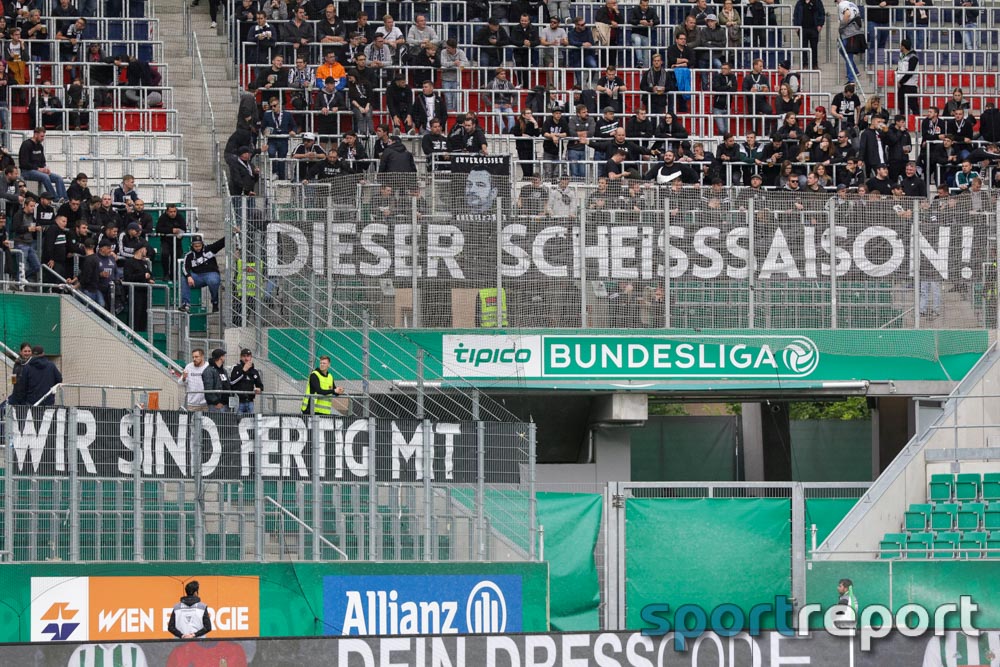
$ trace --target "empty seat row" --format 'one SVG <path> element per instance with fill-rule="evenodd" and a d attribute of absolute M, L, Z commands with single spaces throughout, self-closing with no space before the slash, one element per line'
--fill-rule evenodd
<path fill-rule="evenodd" d="M 914 559 L 956 559 L 1000 558 L 1000 531 L 927 531 L 911 533 L 888 533 L 880 543 L 880 559 L 897 559 L 901 558 Z"/>
<path fill-rule="evenodd" d="M 945 474 L 932 474 L 929 486 L 928 499 L 933 502 L 968 501 L 1000 501 L 1000 472 L 981 475 L 977 473 Z"/>
<path fill-rule="evenodd" d="M 904 529 L 908 532 L 919 532 L 929 530 L 1000 530 L 1000 502 L 987 503 L 976 501 L 959 503 L 949 502 L 911 504 L 904 516 Z"/>

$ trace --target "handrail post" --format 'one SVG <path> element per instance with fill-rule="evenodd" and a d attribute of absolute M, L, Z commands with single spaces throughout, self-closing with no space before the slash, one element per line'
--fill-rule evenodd
<path fill-rule="evenodd" d="M 194 545 L 194 557 L 197 562 L 205 562 L 205 520 L 204 511 L 205 507 L 203 475 L 203 438 L 202 421 L 203 417 L 201 412 L 193 412 L 190 428 L 192 440 L 192 466 L 195 490 Z"/>
<path fill-rule="evenodd" d="M 69 558 L 71 562 L 78 562 L 80 558 L 80 494 L 78 472 L 78 416 L 76 407 L 69 407 L 67 417 L 67 438 L 69 466 L 69 519 L 70 533 Z"/>
<path fill-rule="evenodd" d="M 131 417 L 131 439 L 133 447 L 133 539 L 134 560 L 139 561 L 145 561 L 143 540 L 144 536 L 143 506 L 142 491 L 143 487 L 142 474 L 143 456 L 141 430 L 142 415 L 140 409 L 133 407 Z"/>
<path fill-rule="evenodd" d="M 424 517 L 424 538 L 423 561 L 429 561 L 433 560 L 432 540 L 433 536 L 433 490 L 432 486 L 433 470 L 433 430 L 429 419 L 423 419 L 422 426 L 423 465 Z"/>
<path fill-rule="evenodd" d="M 17 495 L 14 485 L 13 469 L 16 464 L 16 456 L 14 448 L 14 435 L 16 424 L 15 410 L 13 406 L 7 405 L 4 418 L 6 438 L 3 476 L 4 480 L 4 550 L 7 551 L 11 560 L 15 559 L 14 538 L 15 529 L 14 512 Z"/>
<path fill-rule="evenodd" d="M 377 472 L 376 449 L 376 424 L 374 419 L 369 417 L 367 426 L 368 426 L 368 517 L 369 524 L 367 532 L 369 542 L 368 547 L 368 560 L 373 561 L 377 560 L 377 529 L 377 482 L 376 478 Z"/>
<path fill-rule="evenodd" d="M 254 458 L 255 504 L 255 541 L 256 559 L 261 562 L 265 562 L 264 551 L 264 495 L 261 459 L 262 459 L 262 447 L 261 428 L 262 420 L 260 414 L 254 414 L 254 434 L 253 438 Z"/>
<path fill-rule="evenodd" d="M 313 414 L 310 418 L 310 430 L 312 449 L 311 453 L 312 515 L 313 528 L 312 551 L 312 560 L 319 562 L 322 558 L 321 544 L 318 538 L 322 533 L 323 522 L 322 517 L 322 497 L 323 493 L 321 477 L 321 468 L 325 467 L 324 444 L 321 440 L 323 431 L 319 427 L 320 417 Z"/>
<path fill-rule="evenodd" d="M 537 528 L 537 513 L 536 482 L 535 478 L 536 470 L 535 464 L 536 454 L 536 425 L 532 418 L 529 424 L 528 462 L 529 478 L 528 482 L 529 506 L 529 560 L 535 560 L 536 550 Z"/>

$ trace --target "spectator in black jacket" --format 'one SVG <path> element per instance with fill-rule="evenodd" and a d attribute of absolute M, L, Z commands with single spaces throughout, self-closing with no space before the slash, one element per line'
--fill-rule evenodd
<path fill-rule="evenodd" d="M 446 123 L 448 111 L 446 99 L 442 94 L 436 92 L 432 81 L 423 81 L 422 90 L 414 95 L 413 103 L 411 109 L 411 115 L 414 129 L 419 133 L 423 134 L 430 131 L 430 121 L 435 120 L 440 121 L 443 127 Z"/>
<path fill-rule="evenodd" d="M 160 246 L 160 259 L 164 275 L 167 280 L 174 281 L 176 269 L 175 259 L 180 253 L 182 235 L 187 232 L 186 218 L 183 213 L 180 213 L 176 204 L 172 203 L 167 205 L 163 214 L 158 218 L 154 232 L 161 237 Z"/>
<path fill-rule="evenodd" d="M 260 371 L 253 365 L 253 356 L 250 349 L 242 348 L 240 355 L 240 361 L 233 368 L 229 376 L 232 391 L 241 392 L 236 394 L 239 402 L 237 412 L 241 414 L 254 414 L 254 398 L 264 390 Z M 332 156 L 337 154 L 331 151 Z"/>
<path fill-rule="evenodd" d="M 474 36 L 474 44 L 480 47 L 479 52 L 480 65 L 485 68 L 494 69 L 500 66 L 503 62 L 504 47 L 510 45 L 510 39 L 506 30 L 502 27 L 496 17 L 490 17 L 486 26 L 482 27 Z"/>
<path fill-rule="evenodd" d="M 256 196 L 255 192 L 260 173 L 259 168 L 251 164 L 253 149 L 249 146 L 243 146 L 238 149 L 238 159 L 230 167 L 229 189 L 231 196 Z"/>
<path fill-rule="evenodd" d="M 984 110 L 979 120 L 980 124 L 980 133 L 981 139 L 990 143 L 996 143 L 1000 142 L 1000 111 L 993 102 L 988 102 L 985 106 Z"/>
<path fill-rule="evenodd" d="M 71 199 L 75 198 L 82 202 L 89 202 L 93 195 L 88 187 L 89 179 L 87 175 L 81 172 L 75 177 L 70 185 L 67 189 L 67 198 Z"/>
<path fill-rule="evenodd" d="M 416 168 L 413 156 L 400 141 L 398 137 L 393 136 L 389 144 L 383 152 L 380 160 L 379 173 L 416 173 Z"/>
<path fill-rule="evenodd" d="M 62 176 L 54 173 L 47 167 L 43 144 L 46 132 L 44 127 L 36 127 L 31 138 L 25 140 L 19 150 L 19 164 L 23 179 L 39 182 L 43 190 L 54 191 L 58 199 L 65 199 L 67 192 Z"/>
<path fill-rule="evenodd" d="M 60 371 L 51 361 L 44 356 L 44 349 L 40 346 L 33 346 L 32 351 L 32 357 L 25 365 L 19 376 L 19 384 L 22 384 L 21 404 L 30 406 L 41 401 L 40 405 L 54 405 L 55 401 L 54 395 L 47 395 L 56 385 L 62 383 L 63 379 Z"/>
<path fill-rule="evenodd" d="M 216 254 L 225 247 L 225 237 L 206 245 L 200 235 L 192 238 L 191 250 L 185 255 L 183 270 L 184 279 L 181 285 L 182 301 L 179 310 L 187 313 L 190 308 L 190 294 L 192 289 L 201 289 L 207 286 L 210 291 L 213 313 L 219 311 L 219 287 L 222 280 Z"/>
<path fill-rule="evenodd" d="M 149 288 L 137 284 L 156 284 L 150 272 L 150 265 L 147 256 L 148 246 L 141 245 L 135 248 L 131 257 L 123 257 L 118 260 L 118 264 L 122 271 L 123 282 L 131 284 L 126 292 L 129 298 L 131 315 L 129 322 L 132 329 L 138 332 L 146 332 L 148 327 Z"/>
<path fill-rule="evenodd" d="M 44 283 L 59 284 L 57 276 L 67 279 L 72 277 L 71 273 L 73 248 L 70 242 L 70 233 L 68 229 L 68 222 L 65 216 L 57 215 L 54 220 L 54 224 L 48 226 L 43 234 L 42 262 L 54 273 L 44 272 Z"/>
<path fill-rule="evenodd" d="M 229 392 L 231 385 L 224 366 L 226 354 L 224 349 L 215 349 L 211 354 L 210 361 L 202 376 L 205 392 L 205 399 L 210 413 L 223 413 L 229 411 L 228 406 Z"/>
<path fill-rule="evenodd" d="M 85 238 L 82 243 L 83 255 L 76 280 L 76 285 L 80 291 L 100 305 L 105 305 L 101 282 L 101 268 L 99 262 L 99 257 L 96 253 L 96 238 Z"/>

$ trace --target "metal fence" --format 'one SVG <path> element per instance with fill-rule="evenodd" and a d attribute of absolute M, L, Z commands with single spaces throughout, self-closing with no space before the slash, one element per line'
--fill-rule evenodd
<path fill-rule="evenodd" d="M 815 498 L 857 499 L 862 497 L 871 484 L 865 483 L 742 482 L 618 482 L 608 484 L 605 506 L 605 536 L 607 547 L 605 584 L 602 588 L 602 628 L 607 629 L 621 629 L 626 627 L 628 566 L 629 555 L 625 547 L 628 527 L 625 508 L 629 500 L 645 498 L 706 498 L 749 499 L 760 498 L 787 499 L 789 503 L 790 542 L 788 546 L 791 568 L 788 574 L 788 596 L 794 604 L 806 600 L 806 567 L 809 523 L 807 509 L 807 500 Z"/>
<path fill-rule="evenodd" d="M 232 322 L 256 327 L 316 328 L 508 328 L 563 327 L 606 328 L 798 329 L 991 328 L 995 325 L 997 202 L 989 195 L 969 193 L 932 200 L 863 194 L 684 186 L 679 178 L 666 186 L 638 180 L 561 187 L 531 183 L 511 185 L 502 169 L 495 174 L 432 173 L 428 176 L 380 174 L 374 179 L 357 176 L 280 190 L 283 200 L 236 199 L 249 223 L 247 235 L 229 246 L 232 266 L 250 266 L 254 272 L 235 272 Z M 311 358 L 314 342 L 302 339 L 285 351 L 291 357 Z"/>
<path fill-rule="evenodd" d="M 535 433 L 533 424 L 392 419 L 346 419 L 288 414 L 237 415 L 74 407 L 8 408 L 4 416 L 5 445 L 3 515 L 3 549 L 12 561 L 207 561 L 336 560 L 421 561 L 522 560 L 536 558 L 534 485 Z"/>

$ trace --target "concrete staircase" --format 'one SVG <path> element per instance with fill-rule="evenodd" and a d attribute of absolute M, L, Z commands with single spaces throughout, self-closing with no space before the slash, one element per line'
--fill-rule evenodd
<path fill-rule="evenodd" d="M 216 125 L 216 139 L 221 149 L 235 127 L 238 93 L 233 73 L 234 67 L 227 54 L 225 36 L 209 26 L 207 6 L 185 10 L 184 4 L 189 0 L 157 0 L 155 8 L 163 36 L 175 36 L 164 40 L 165 58 L 169 64 L 181 131 L 184 136 L 185 155 L 189 163 L 189 177 L 194 187 L 194 205 L 198 208 L 201 232 L 210 240 L 221 237 L 224 233 L 225 192 L 220 193 L 215 172 L 217 161 L 213 141 L 211 121 L 202 83 L 201 71 L 196 55 L 188 53 L 188 27 L 185 20 L 185 11 L 191 12 L 190 29 L 197 36 Z M 220 26 L 225 23 L 220 16 Z"/>

